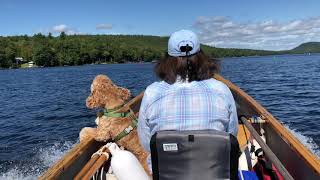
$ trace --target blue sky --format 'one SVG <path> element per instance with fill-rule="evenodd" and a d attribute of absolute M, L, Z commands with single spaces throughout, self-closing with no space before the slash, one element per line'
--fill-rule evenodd
<path fill-rule="evenodd" d="M 149 0 L 125 1 L 119 0 L 115 1 L 99 0 L 50 0 L 0 0 L 0 35 L 4 36 L 26 34 L 31 35 L 37 32 L 58 34 L 62 31 L 72 34 L 138 34 L 168 36 L 173 32 L 180 29 L 190 29 L 197 32 L 202 42 L 206 44 L 221 47 L 230 47 L 264 49 L 271 49 L 278 50 L 291 48 L 303 42 L 312 41 L 320 41 L 320 1 L 314 0 L 305 1 L 301 0 L 236 0 L 176 1 L 162 0 L 155 1 Z"/>

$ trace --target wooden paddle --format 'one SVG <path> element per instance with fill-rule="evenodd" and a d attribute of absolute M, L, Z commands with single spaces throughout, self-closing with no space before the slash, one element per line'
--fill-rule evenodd
<path fill-rule="evenodd" d="M 109 149 L 104 146 L 102 146 L 97 152 L 93 154 L 91 158 L 81 170 L 74 178 L 74 180 L 89 179 L 94 175 L 103 164 L 105 162 L 109 159 Z M 105 154 L 107 153 L 108 155 Z"/>

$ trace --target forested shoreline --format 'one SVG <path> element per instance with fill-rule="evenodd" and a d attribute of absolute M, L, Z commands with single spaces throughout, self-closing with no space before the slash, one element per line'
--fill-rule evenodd
<path fill-rule="evenodd" d="M 38 66 L 48 67 L 57 66 L 90 64 L 136 62 L 149 62 L 160 59 L 166 52 L 168 37 L 137 35 L 66 35 L 63 31 L 59 36 L 55 37 L 52 34 L 44 35 L 40 33 L 32 36 L 18 36 L 0 37 L 0 68 L 19 68 L 22 63 L 32 61 Z M 223 57 L 258 56 L 277 54 L 283 54 L 283 52 L 277 51 L 252 50 L 248 49 L 238 49 L 218 48 L 202 45 L 202 49 L 211 57 L 219 58 Z M 23 61 L 17 61 L 17 57 L 21 57 Z"/>

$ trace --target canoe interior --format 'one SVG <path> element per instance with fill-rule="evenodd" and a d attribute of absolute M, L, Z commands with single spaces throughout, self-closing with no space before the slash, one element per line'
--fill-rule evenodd
<path fill-rule="evenodd" d="M 291 144 L 287 142 L 284 136 L 279 133 L 269 124 L 265 123 L 262 127 L 265 132 L 266 143 L 286 168 L 291 175 L 295 179 L 320 179 L 319 168 L 320 163 L 318 159 L 318 171 L 311 166 L 310 166 L 309 162 L 303 158 L 304 154 L 296 151 L 292 148 Z M 248 104 L 241 103 L 241 105 L 237 103 L 238 115 L 244 115 L 248 117 L 256 116 L 260 116 L 260 114 L 254 112 L 253 109 L 248 107 Z M 255 129 L 260 133 L 260 125 L 254 125 Z M 234 92 L 233 94 L 238 101 L 243 98 L 237 97 Z M 314 159 L 317 159 L 315 156 Z"/>
<path fill-rule="evenodd" d="M 286 168 L 291 175 L 295 179 L 320 179 L 320 162 L 318 158 L 313 154 L 298 140 L 277 120 L 265 109 L 258 103 L 245 93 L 239 88 L 230 82 L 226 80 L 220 76 L 216 76 L 215 78 L 227 84 L 230 89 L 231 90 L 237 105 L 237 111 L 238 115 L 244 115 L 249 117 L 256 116 L 264 117 L 268 121 L 262 126 L 258 125 L 254 125 L 255 129 L 260 133 L 261 126 L 265 131 L 266 143 Z"/>
<path fill-rule="evenodd" d="M 267 121 L 263 126 L 253 124 L 258 133 L 261 126 L 264 130 L 268 145 L 286 168 L 294 179 L 320 179 L 320 163 L 318 158 L 314 155 L 304 146 L 269 113 L 259 104 L 235 85 L 216 74 L 215 78 L 227 84 L 230 89 L 231 90 L 237 104 L 238 115 L 244 115 L 249 117 L 256 116 L 264 117 Z M 45 172 L 39 179 L 72 179 L 82 168 L 91 157 L 91 155 L 99 149 L 104 144 L 94 141 L 93 139 L 89 139 L 77 145 L 59 161 Z M 130 101 L 126 106 L 131 108 L 134 112 L 138 112 L 143 95 L 143 91 L 142 93 Z M 242 131 L 241 127 L 238 131 Z"/>

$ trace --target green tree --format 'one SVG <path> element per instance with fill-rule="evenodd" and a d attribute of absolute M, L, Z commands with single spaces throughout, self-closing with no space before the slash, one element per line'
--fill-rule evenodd
<path fill-rule="evenodd" d="M 49 39 L 53 39 L 52 33 L 50 32 L 49 31 L 48 37 Z"/>
<path fill-rule="evenodd" d="M 8 60 L 5 52 L 3 49 L 0 49 L 0 67 L 3 68 L 9 68 L 11 65 L 12 64 L 10 60 Z"/>
<path fill-rule="evenodd" d="M 46 46 L 40 46 L 36 48 L 35 47 L 34 52 L 33 59 L 35 63 L 39 66 L 46 66 L 44 67 L 57 66 L 58 64 L 58 63 L 55 52 L 50 47 Z"/>
<path fill-rule="evenodd" d="M 17 67 L 16 60 L 15 61 L 16 53 L 13 47 L 11 46 L 7 46 L 9 47 L 6 47 L 4 51 L 5 55 L 6 62 L 5 63 L 11 67 Z"/>
<path fill-rule="evenodd" d="M 65 32 L 61 32 L 59 38 L 63 40 L 64 39 L 65 39 L 67 35 L 66 34 Z"/>

